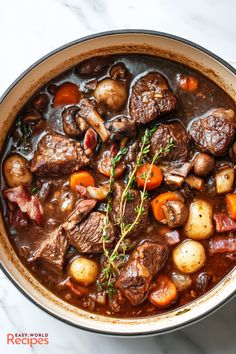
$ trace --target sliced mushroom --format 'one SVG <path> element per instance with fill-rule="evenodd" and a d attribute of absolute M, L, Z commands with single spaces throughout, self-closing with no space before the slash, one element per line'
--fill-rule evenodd
<path fill-rule="evenodd" d="M 181 187 L 184 182 L 184 178 L 180 176 L 169 174 L 167 174 L 164 179 L 165 183 L 171 186 L 175 186 L 179 188 Z"/>
<path fill-rule="evenodd" d="M 78 137 L 82 135 L 83 133 L 83 131 L 79 128 L 77 124 L 76 117 L 78 116 L 79 108 L 76 106 L 70 106 L 63 110 L 62 115 L 63 128 L 65 133 L 70 137 Z"/>
<path fill-rule="evenodd" d="M 188 176 L 185 180 L 186 183 L 190 185 L 190 187 L 199 191 L 203 191 L 205 188 L 205 184 L 203 179 L 199 177 L 197 177 L 193 175 L 192 176 Z"/>
<path fill-rule="evenodd" d="M 109 74 L 112 79 L 117 80 L 124 80 L 127 72 L 127 70 L 124 64 L 122 63 L 118 63 L 114 65 L 113 65 L 109 71 Z"/>
<path fill-rule="evenodd" d="M 169 169 L 168 170 L 169 173 L 175 175 L 180 176 L 186 178 L 190 172 L 192 168 L 192 164 L 188 162 L 185 163 L 180 165 L 174 166 Z"/>
<path fill-rule="evenodd" d="M 103 119 L 102 119 L 88 99 L 85 98 L 80 101 L 80 107 L 81 109 L 79 113 L 81 117 L 85 119 L 100 136 L 103 142 L 105 142 L 109 139 L 110 135 L 109 131 L 105 127 Z"/>
<path fill-rule="evenodd" d="M 181 201 L 169 201 L 162 207 L 168 226 L 172 228 L 178 227 L 184 224 L 187 219 L 188 215 L 188 210 L 185 204 Z"/>
<path fill-rule="evenodd" d="M 119 115 L 121 116 L 117 116 L 110 120 L 105 122 L 105 126 L 109 131 L 111 135 L 110 134 L 110 139 L 113 140 L 119 140 L 127 136 L 131 137 L 135 136 L 136 132 L 136 126 L 134 121 L 123 115 Z"/>

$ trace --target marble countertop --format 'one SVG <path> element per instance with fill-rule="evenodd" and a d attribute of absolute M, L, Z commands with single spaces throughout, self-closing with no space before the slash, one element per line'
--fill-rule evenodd
<path fill-rule="evenodd" d="M 187 38 L 204 46 L 227 60 L 236 59 L 236 50 L 235 43 L 236 29 L 235 22 L 236 0 L 200 0 L 196 2 L 181 0 L 70 0 L 9 0 L 0 2 L 0 41 L 1 45 L 0 86 L 0 95 L 15 78 L 32 63 L 51 50 L 71 40 L 96 32 L 114 29 L 129 28 L 139 28 L 152 29 L 175 34 Z M 101 354 L 119 353 L 126 354 L 155 354 L 234 354 L 236 350 L 236 339 L 235 335 L 236 319 L 236 297 L 212 315 L 198 323 L 170 334 L 145 338 L 126 339 L 106 337 L 85 332 L 69 326 L 51 317 L 39 309 L 23 296 L 0 271 L 0 354 L 20 353 L 72 354 L 76 353 L 87 354 L 94 353 Z M 49 345 L 35 345 L 32 349 L 27 346 L 10 346 L 6 344 L 6 333 L 39 332 L 49 332 Z"/>

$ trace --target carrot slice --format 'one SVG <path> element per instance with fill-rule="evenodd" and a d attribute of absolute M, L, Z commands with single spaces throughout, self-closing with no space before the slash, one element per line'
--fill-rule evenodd
<path fill-rule="evenodd" d="M 226 203 L 228 210 L 229 213 L 231 218 L 235 220 L 236 220 L 236 194 L 232 193 L 233 194 L 227 194 L 226 197 Z"/>
<path fill-rule="evenodd" d="M 150 292 L 148 297 L 151 303 L 156 306 L 160 308 L 166 308 L 173 304 L 177 299 L 178 297 L 178 292 L 176 287 L 172 280 L 166 275 L 160 275 L 157 280 L 156 285 L 152 291 Z"/>
<path fill-rule="evenodd" d="M 95 186 L 95 182 L 94 178 L 91 173 L 85 170 L 81 170 L 83 171 L 76 172 L 70 175 L 69 180 L 70 186 L 72 190 L 76 190 L 76 186 L 81 186 L 86 187 L 90 186 L 94 187 Z"/>
<path fill-rule="evenodd" d="M 145 184 L 145 179 L 149 172 L 149 178 L 146 184 L 146 188 L 147 190 L 151 190 L 156 188 L 159 187 L 162 182 L 163 178 L 163 174 L 161 170 L 158 166 L 154 165 L 152 165 L 152 166 L 148 163 L 146 163 L 137 170 L 136 177 L 136 181 L 139 188 L 143 188 Z M 150 168 L 150 166 L 151 167 L 151 171 Z"/>
<path fill-rule="evenodd" d="M 110 177 L 111 168 L 112 160 L 113 156 L 109 155 L 105 156 L 103 156 L 101 160 L 98 161 L 98 163 L 97 168 L 99 172 L 108 177 Z M 120 177 L 125 169 L 125 165 L 122 163 L 120 163 L 116 166 L 115 171 L 115 176 L 113 177 L 117 178 Z"/>
<path fill-rule="evenodd" d="M 159 195 L 151 201 L 151 205 L 153 214 L 156 220 L 160 221 L 161 222 L 166 219 L 165 218 L 162 208 L 163 204 L 164 205 L 169 201 L 180 201 L 181 199 L 179 195 L 177 193 L 173 192 L 167 192 Z"/>
<path fill-rule="evenodd" d="M 198 79 L 196 77 L 189 75 L 179 75 L 178 78 L 179 85 L 183 90 L 192 92 L 196 90 L 198 87 Z"/>
<path fill-rule="evenodd" d="M 79 101 L 80 97 L 80 93 L 79 89 L 77 85 L 73 83 L 68 82 L 61 85 L 56 92 L 53 103 L 54 105 L 54 107 L 62 105 L 73 104 L 77 104 Z"/>

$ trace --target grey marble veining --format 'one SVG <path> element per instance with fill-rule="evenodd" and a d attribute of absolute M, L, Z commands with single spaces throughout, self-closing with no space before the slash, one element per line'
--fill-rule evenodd
<path fill-rule="evenodd" d="M 235 39 L 236 35 L 235 17 L 236 11 L 236 0 L 223 1 L 217 0 L 198 0 L 197 2 L 181 0 L 42 0 L 8 0 L 0 2 L 0 37 L 1 41 L 0 94 L 4 91 L 11 82 L 24 70 L 37 59 L 51 50 L 67 42 L 88 34 L 95 32 L 121 28 L 141 28 L 152 29 L 171 33 L 188 38 L 206 47 L 226 59 L 236 59 Z M 85 332 L 69 326 L 53 318 L 36 307 L 19 292 L 0 271 L 0 354 L 17 353 L 78 354 L 133 354 L 232 354 L 236 354 L 236 297 L 212 315 L 193 325 L 170 334 L 145 338 L 117 338 L 107 337 Z M 49 346 L 35 346 L 31 349 L 25 346 L 12 347 L 6 345 L 5 337 L 7 333 L 24 332 L 24 331 L 49 332 Z"/>

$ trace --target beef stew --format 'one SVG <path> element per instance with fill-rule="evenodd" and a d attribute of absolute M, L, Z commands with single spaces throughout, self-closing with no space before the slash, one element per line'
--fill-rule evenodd
<path fill-rule="evenodd" d="M 128 54 L 93 58 L 83 62 L 41 88 L 20 111 L 12 128 L 1 159 L 1 202 L 11 242 L 22 262 L 38 280 L 52 292 L 67 302 L 89 311 L 110 316 L 131 317 L 156 315 L 190 302 L 207 292 L 235 267 L 236 253 L 236 202 L 234 154 L 235 132 L 235 103 L 223 90 L 198 72 L 174 61 L 149 56 Z"/>

